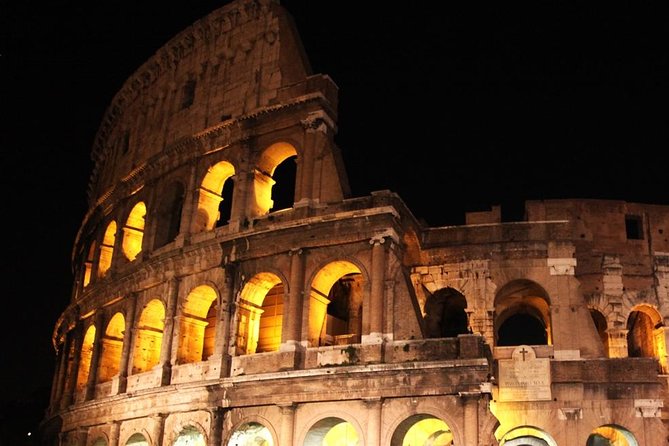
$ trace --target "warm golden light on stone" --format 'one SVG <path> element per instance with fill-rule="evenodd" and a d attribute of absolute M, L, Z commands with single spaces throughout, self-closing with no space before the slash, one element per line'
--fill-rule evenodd
<path fill-rule="evenodd" d="M 237 345 L 237 351 L 241 354 L 248 354 L 255 353 L 260 347 L 265 351 L 278 348 L 281 338 L 280 321 L 277 328 L 277 309 L 271 309 L 273 319 L 266 321 L 265 326 L 271 333 L 262 333 L 263 344 L 259 346 L 261 323 L 261 318 L 264 311 L 263 302 L 272 288 L 281 283 L 280 278 L 272 273 L 260 273 L 251 278 L 244 287 L 240 296 Z"/>
<path fill-rule="evenodd" d="M 211 321 L 207 320 L 210 310 L 215 303 L 217 296 L 216 291 L 209 286 L 203 285 L 195 288 L 188 295 L 184 306 L 183 315 L 180 320 L 180 341 L 178 353 L 178 363 L 188 363 L 201 361 L 206 358 L 203 354 L 205 350 L 205 341 L 208 337 L 209 342 L 213 344 L 213 335 L 214 325 L 209 322 L 215 322 L 215 316 Z M 206 350 L 212 352 L 212 345 L 208 345 Z M 206 336 L 208 331 L 209 336 Z"/>
<path fill-rule="evenodd" d="M 135 260 L 138 254 L 142 249 L 142 245 L 145 223 L 146 207 L 144 202 L 138 202 L 131 211 L 125 226 L 123 229 L 124 234 L 123 237 L 122 250 L 126 257 L 131 261 Z"/>
<path fill-rule="evenodd" d="M 291 145 L 287 143 L 277 143 L 270 146 L 264 151 L 262 156 L 254 173 L 254 180 L 253 185 L 255 202 L 250 204 L 255 214 L 259 216 L 267 214 L 273 206 L 272 193 L 272 188 L 275 183 L 272 177 L 277 166 L 289 157 L 297 155 L 296 149 Z"/>
<path fill-rule="evenodd" d="M 95 334 L 96 331 L 95 326 L 91 325 L 87 330 L 82 343 L 80 361 L 76 384 L 77 390 L 81 390 L 86 385 L 90 371 L 91 359 L 94 346 Z"/>
<path fill-rule="evenodd" d="M 347 422 L 342 422 L 331 428 L 324 437 L 322 443 L 323 446 L 359 446 L 360 444 L 357 432 L 351 424 Z"/>
<path fill-rule="evenodd" d="M 451 446 L 453 437 L 449 427 L 444 421 L 436 418 L 426 418 L 415 423 L 408 431 L 403 440 L 402 446 L 426 445 L 441 446 Z"/>
<path fill-rule="evenodd" d="M 98 266 L 98 276 L 104 277 L 111 265 L 116 237 L 117 226 L 115 221 L 111 221 L 108 225 L 105 231 L 102 243 L 100 247 L 100 256 Z"/>
<path fill-rule="evenodd" d="M 116 312 L 109 322 L 101 341 L 101 353 L 98 374 L 98 382 L 105 382 L 110 381 L 114 376 L 118 375 L 122 351 L 123 339 L 125 328 L 125 320 L 123 314 Z"/>
<path fill-rule="evenodd" d="M 137 332 L 133 356 L 133 374 L 147 371 L 157 365 L 159 361 L 164 327 L 165 310 L 161 300 L 155 299 L 149 302 L 143 310 L 137 325 Z"/>
<path fill-rule="evenodd" d="M 203 180 L 199 192 L 195 232 L 213 229 L 219 217 L 219 206 L 223 198 L 221 194 L 225 182 L 235 174 L 235 170 L 233 165 L 226 161 L 222 161 L 209 168 Z"/>

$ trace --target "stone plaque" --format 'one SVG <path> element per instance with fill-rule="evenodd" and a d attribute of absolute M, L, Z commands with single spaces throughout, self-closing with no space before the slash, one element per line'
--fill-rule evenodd
<path fill-rule="evenodd" d="M 498 386 L 499 390 L 498 400 L 503 401 L 538 401 L 551 400 L 550 360 L 546 358 L 537 358 L 534 349 L 527 345 L 520 345 L 512 352 L 512 359 L 498 360 L 499 376 Z"/>

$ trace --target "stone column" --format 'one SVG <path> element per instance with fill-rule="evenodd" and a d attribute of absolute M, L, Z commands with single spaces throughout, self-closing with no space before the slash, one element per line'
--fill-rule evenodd
<path fill-rule="evenodd" d="M 156 445 L 164 445 L 164 425 L 166 414 L 159 413 L 150 417 L 154 424 L 153 429 L 153 436 Z"/>
<path fill-rule="evenodd" d="M 234 174 L 234 185 L 229 225 L 230 232 L 236 232 L 243 228 L 244 220 L 248 219 L 247 210 L 248 194 L 253 190 L 252 183 L 254 179 L 254 175 L 253 171 L 249 172 L 247 164 L 238 165 L 239 171 Z M 247 147 L 245 147 L 243 153 L 251 150 Z"/>
<path fill-rule="evenodd" d="M 221 446 L 223 426 L 224 413 L 224 409 L 221 407 L 210 408 L 211 417 L 210 432 L 208 438 L 207 446 Z"/>
<path fill-rule="evenodd" d="M 114 421 L 109 424 L 109 446 L 118 446 L 119 441 L 120 429 L 120 422 L 118 421 Z"/>
<path fill-rule="evenodd" d="M 558 419 L 567 422 L 564 426 L 564 437 L 566 440 L 566 444 L 575 445 L 579 444 L 578 426 L 579 420 L 583 417 L 581 408 L 571 407 L 567 407 L 558 409 Z"/>
<path fill-rule="evenodd" d="M 83 327 L 81 321 L 78 321 L 75 327 L 70 333 L 73 353 L 72 366 L 66 379 L 64 388 L 64 392 L 61 407 L 65 408 L 71 404 L 74 400 L 76 389 L 76 383 L 80 359 L 81 350 L 83 339 Z M 69 356 L 69 352 L 65 353 Z"/>
<path fill-rule="evenodd" d="M 102 336 L 104 332 L 104 314 L 99 310 L 95 315 L 94 325 L 96 330 L 90 364 L 88 377 L 85 389 L 85 400 L 89 400 L 95 398 L 95 387 L 97 383 L 97 379 L 99 363 L 101 351 L 101 346 Z"/>
<path fill-rule="evenodd" d="M 463 446 L 479 446 L 478 437 L 478 402 L 481 394 L 477 392 L 461 392 L 459 395 L 463 401 L 464 437 L 464 442 Z"/>
<path fill-rule="evenodd" d="M 381 444 L 381 425 L 382 403 L 382 399 L 378 397 L 374 398 L 368 398 L 362 399 L 367 409 L 367 423 L 366 436 L 367 438 L 365 444 L 372 446 L 376 446 Z"/>
<path fill-rule="evenodd" d="M 628 352 L 627 335 L 629 330 L 620 328 L 611 328 L 606 330 L 607 337 L 608 341 L 608 354 L 609 358 L 625 358 L 628 356 Z"/>
<path fill-rule="evenodd" d="M 168 385 L 171 380 L 171 370 L 172 366 L 175 362 L 176 356 L 175 350 L 178 346 L 174 339 L 178 337 L 179 330 L 177 316 L 176 316 L 178 305 L 179 283 L 179 279 L 173 276 L 168 283 L 168 295 L 166 312 L 165 313 L 165 323 L 163 329 L 163 339 L 161 348 L 159 364 L 162 369 L 162 385 Z"/>
<path fill-rule="evenodd" d="M 372 246 L 371 259 L 371 276 L 370 299 L 369 311 L 367 311 L 369 322 L 369 331 L 367 338 L 367 342 L 381 341 L 383 335 L 384 293 L 386 254 L 384 245 L 385 241 L 385 237 L 374 237 L 369 241 Z"/>
<path fill-rule="evenodd" d="M 214 345 L 214 354 L 208 360 L 212 362 L 220 363 L 220 368 L 219 372 L 221 377 L 229 376 L 230 358 L 230 353 L 227 348 L 229 344 L 228 339 L 230 332 L 231 308 L 231 304 L 234 300 L 235 287 L 237 270 L 237 264 L 232 262 L 224 264 L 225 272 L 225 287 L 224 292 L 220 295 L 217 312 L 217 316 Z"/>
<path fill-rule="evenodd" d="M 281 421 L 279 437 L 279 444 L 284 445 L 293 445 L 294 428 L 294 424 L 296 405 L 292 403 L 286 403 L 284 404 L 279 404 L 278 406 L 281 412 Z"/>
<path fill-rule="evenodd" d="M 136 331 L 135 324 L 137 295 L 134 293 L 128 297 L 129 304 L 125 316 L 126 318 L 123 339 L 122 350 L 119 367 L 118 387 L 117 394 L 125 393 L 127 386 L 127 378 L 131 373 L 133 364 L 130 360 L 130 356 L 132 352 L 132 347 L 134 342 Z"/>
<path fill-rule="evenodd" d="M 62 398 L 67 372 L 67 360 L 69 347 L 68 336 L 65 336 L 58 356 L 59 360 L 59 364 L 57 369 L 56 382 L 51 402 L 53 407 L 55 407 L 59 404 L 57 402 Z"/>
<path fill-rule="evenodd" d="M 302 121 L 302 125 L 305 131 L 303 151 L 302 156 L 298 158 L 300 162 L 298 172 L 299 176 L 296 180 L 296 205 L 309 203 L 313 196 L 314 166 L 315 148 L 317 137 L 316 135 L 318 126 L 317 119 L 309 118 Z"/>
<path fill-rule="evenodd" d="M 280 351 L 295 351 L 302 340 L 302 329 L 305 322 L 303 320 L 304 294 L 305 254 L 302 249 L 294 249 L 289 252 L 290 258 L 290 269 L 288 301 L 284 303 L 284 314 L 282 322 L 282 341 Z"/>

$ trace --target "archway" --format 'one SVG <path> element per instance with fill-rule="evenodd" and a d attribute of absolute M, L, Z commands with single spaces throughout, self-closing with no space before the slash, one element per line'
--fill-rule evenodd
<path fill-rule="evenodd" d="M 495 299 L 495 346 L 536 345 L 552 345 L 550 310 L 550 300 L 544 289 L 534 282 L 522 279 L 513 281 L 501 288 Z"/>
<path fill-rule="evenodd" d="M 590 309 L 590 314 L 591 316 L 598 334 L 608 356 L 608 346 L 607 321 L 604 315 L 599 311 L 595 309 Z"/>
<path fill-rule="evenodd" d="M 216 302 L 218 293 L 211 287 L 204 284 L 193 289 L 187 296 L 180 320 L 180 339 L 177 357 L 178 363 L 190 363 L 205 360 L 213 353 L 213 345 L 215 338 L 215 331 L 217 308 Z"/>
<path fill-rule="evenodd" d="M 411 446 L 418 445 L 441 446 L 453 446 L 453 435 L 449 426 L 441 419 L 428 414 L 417 414 L 411 416 L 398 425 L 391 439 L 390 446 Z"/>
<path fill-rule="evenodd" d="M 100 254 L 98 264 L 98 277 L 104 277 L 111 266 L 113 255 L 117 226 L 115 221 L 111 221 L 106 228 L 100 248 Z"/>
<path fill-rule="evenodd" d="M 353 425 L 347 421 L 337 417 L 329 417 L 316 422 L 309 430 L 304 441 L 303 446 L 362 446 L 362 442 L 358 433 Z"/>
<path fill-rule="evenodd" d="M 326 265 L 317 273 L 312 281 L 309 302 L 309 339 L 310 345 L 341 345 L 359 343 L 362 330 L 363 287 L 364 283 L 361 271 L 356 265 L 348 261 L 332 261 Z"/>
<path fill-rule="evenodd" d="M 185 426 L 181 431 L 173 443 L 173 446 L 206 446 L 206 441 L 202 433 L 196 428 L 192 426 Z"/>
<path fill-rule="evenodd" d="M 632 433 L 623 427 L 616 425 L 604 425 L 595 429 L 590 435 L 586 443 L 586 446 L 638 446 L 638 443 Z"/>
<path fill-rule="evenodd" d="M 135 433 L 127 440 L 126 445 L 127 446 L 149 446 L 149 444 L 144 435 L 143 435 L 139 433 Z"/>
<path fill-rule="evenodd" d="M 132 374 L 144 372 L 149 370 L 159 363 L 160 354 L 163 334 L 165 313 L 164 307 L 161 301 L 157 299 L 153 299 L 146 305 L 141 314 L 137 327 L 137 331 L 133 356 Z"/>
<path fill-rule="evenodd" d="M 169 184 L 161 194 L 161 200 L 158 205 L 155 220 L 155 230 L 153 248 L 157 249 L 170 243 L 176 238 L 180 231 L 180 227 L 184 197 L 184 187 L 180 182 L 176 181 Z"/>
<path fill-rule="evenodd" d="M 199 189 L 197 214 L 194 232 L 199 232 L 203 230 L 209 230 L 227 224 L 231 213 L 233 187 L 234 187 L 233 177 L 235 174 L 235 169 L 233 165 L 226 161 L 220 161 L 208 169 L 206 174 Z"/>
<path fill-rule="evenodd" d="M 255 422 L 249 422 L 241 425 L 233 432 L 226 446 L 274 446 L 274 442 L 270 431 L 262 424 Z"/>
<path fill-rule="evenodd" d="M 123 228 L 123 233 L 122 250 L 128 260 L 133 261 L 141 251 L 144 232 L 145 223 L 146 207 L 144 203 L 140 201 L 133 207 Z"/>
<path fill-rule="evenodd" d="M 530 426 L 523 426 L 512 429 L 504 435 L 503 435 L 499 442 L 499 446 L 557 446 L 557 444 L 553 438 L 547 433 L 541 429 Z"/>
<path fill-rule="evenodd" d="M 258 162 L 254 175 L 254 180 L 253 185 L 255 202 L 251 204 L 252 210 L 252 216 L 258 216 L 267 214 L 271 209 L 275 208 L 273 198 L 279 190 L 273 191 L 273 188 L 277 182 L 273 177 L 278 166 L 290 158 L 297 156 L 297 150 L 290 144 L 282 142 L 273 144 L 264 151 Z M 294 200 L 294 179 L 292 180 L 292 194 L 288 191 L 282 191 L 282 196 L 290 196 L 293 198 L 286 201 Z M 290 183 L 289 180 L 283 179 L 282 183 Z"/>
<path fill-rule="evenodd" d="M 668 370 L 667 363 L 667 353 L 665 337 L 665 328 L 660 314 L 656 309 L 648 305 L 637 305 L 630 313 L 627 320 L 627 326 L 628 332 L 627 336 L 628 352 L 628 357 L 654 357 L 658 359 L 660 363 L 661 370 L 666 372 Z"/>
<path fill-rule="evenodd" d="M 96 329 L 94 325 L 90 325 L 85 334 L 80 352 L 79 365 L 76 386 L 77 392 L 86 386 L 90 371 L 92 355 L 93 352 Z"/>
<path fill-rule="evenodd" d="M 454 337 L 460 334 L 464 334 L 469 333 L 469 322 L 466 312 L 467 304 L 465 296 L 453 288 L 448 287 L 440 289 L 428 296 L 425 306 L 425 317 L 427 337 L 431 338 Z"/>
<path fill-rule="evenodd" d="M 248 354 L 278 350 L 281 342 L 283 314 L 284 288 L 281 280 L 276 274 L 266 272 L 257 274 L 246 283 L 242 290 L 238 307 L 237 354 Z"/>
<path fill-rule="evenodd" d="M 122 353 L 123 340 L 125 329 L 125 320 L 121 312 L 115 314 L 109 322 L 105 331 L 104 335 L 101 340 L 101 350 L 98 371 L 98 382 L 106 382 L 111 380 L 114 376 L 119 374 L 119 370 Z"/>

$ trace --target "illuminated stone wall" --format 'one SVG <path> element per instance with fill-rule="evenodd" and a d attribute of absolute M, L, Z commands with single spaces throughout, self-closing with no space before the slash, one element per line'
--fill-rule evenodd
<path fill-rule="evenodd" d="M 89 446 L 162 445 L 438 445 L 477 446 L 527 444 L 553 445 L 620 444 L 659 446 L 667 442 L 667 338 L 665 322 L 669 316 L 669 240 L 669 207 L 594 200 L 556 200 L 527 202 L 527 222 L 500 222 L 500 208 L 468 215 L 464 226 L 429 228 L 419 223 L 399 196 L 387 190 L 358 198 L 350 193 L 335 136 L 337 128 L 337 87 L 326 75 L 311 73 L 292 22 L 275 0 L 239 0 L 219 9 L 176 36 L 132 75 L 112 100 L 94 143 L 88 209 L 73 245 L 73 298 L 55 326 L 56 373 L 42 431 L 44 444 Z M 279 174 L 288 165 L 295 168 L 288 181 Z"/>

